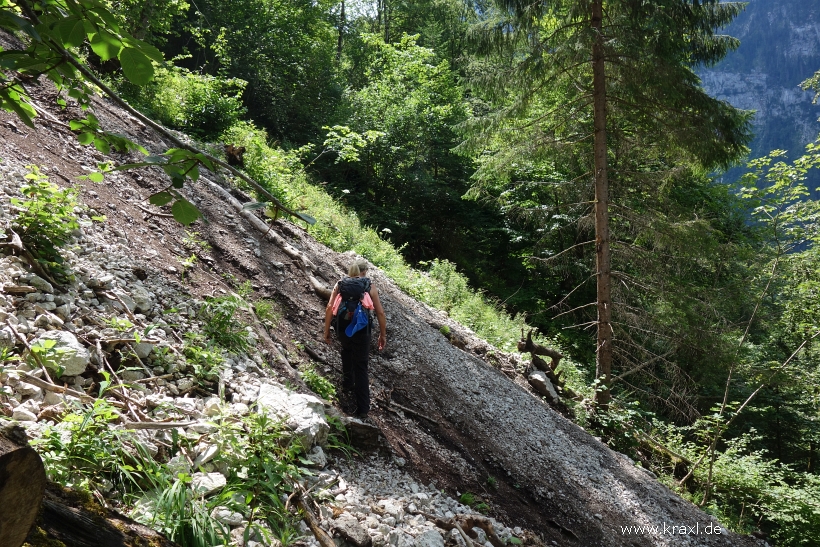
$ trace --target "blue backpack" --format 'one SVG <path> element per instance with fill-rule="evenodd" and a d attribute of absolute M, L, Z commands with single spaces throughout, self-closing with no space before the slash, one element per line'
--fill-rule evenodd
<path fill-rule="evenodd" d="M 371 282 L 369 278 L 359 277 L 354 278 L 346 277 L 339 282 L 339 290 L 342 300 L 337 311 L 336 320 L 336 324 L 337 332 L 339 329 L 339 319 L 350 322 L 345 329 L 345 334 L 350 337 L 360 330 L 369 326 L 370 322 L 370 314 L 361 306 L 361 301 L 365 293 L 369 292 L 371 286 Z"/>

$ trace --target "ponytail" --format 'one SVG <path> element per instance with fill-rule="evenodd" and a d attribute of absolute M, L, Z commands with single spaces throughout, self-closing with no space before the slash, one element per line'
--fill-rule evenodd
<path fill-rule="evenodd" d="M 348 272 L 348 277 L 357 277 L 367 272 L 369 266 L 368 262 L 364 259 L 359 258 L 355 260 L 350 266 Z"/>

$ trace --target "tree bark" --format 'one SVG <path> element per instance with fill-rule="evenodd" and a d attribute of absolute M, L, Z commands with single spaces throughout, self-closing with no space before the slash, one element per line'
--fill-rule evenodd
<path fill-rule="evenodd" d="M 595 396 L 595 403 L 602 409 L 606 409 L 611 397 L 609 389 L 610 385 L 612 360 L 611 293 L 608 200 L 607 146 L 606 123 L 606 88 L 603 37 L 602 29 L 603 19 L 602 0 L 594 0 L 592 4 L 592 25 L 595 35 L 592 52 L 594 126 L 594 166 L 597 298 L 597 315 L 596 377 L 601 381 Z"/>
<path fill-rule="evenodd" d="M 0 544 L 4 547 L 21 547 L 38 514 L 46 483 L 46 478 L 43 464 L 38 454 L 27 444 L 25 431 L 18 426 L 11 426 L 0 429 Z"/>
<path fill-rule="evenodd" d="M 345 2 L 346 1 L 342 0 L 340 8 L 339 24 L 338 33 L 337 49 L 336 54 L 336 60 L 338 63 L 341 59 L 343 46 L 344 32 L 346 23 L 345 6 Z"/>
<path fill-rule="evenodd" d="M 89 495 L 64 488 L 54 483 L 48 483 L 42 506 L 42 510 L 27 539 L 30 544 L 37 545 L 47 544 L 47 540 L 56 540 L 69 547 L 145 547 L 177 547 L 177 545 L 157 532 L 114 511 L 102 507 Z"/>

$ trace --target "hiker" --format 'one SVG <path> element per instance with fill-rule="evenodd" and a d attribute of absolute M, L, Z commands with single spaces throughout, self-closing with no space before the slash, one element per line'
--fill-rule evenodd
<path fill-rule="evenodd" d="M 375 310 L 379 324 L 378 351 L 382 350 L 386 343 L 386 319 L 379 297 L 378 288 L 372 287 L 370 279 L 366 277 L 368 262 L 363 259 L 356 259 L 349 268 L 348 276 L 337 283 L 334 288 L 326 308 L 324 326 L 324 341 L 330 345 L 330 327 L 332 320 L 342 347 L 341 354 L 343 373 L 342 388 L 354 392 L 357 408 L 354 414 L 360 418 L 366 418 L 370 408 L 370 398 L 368 372 L 371 330 L 371 322 L 369 310 Z"/>

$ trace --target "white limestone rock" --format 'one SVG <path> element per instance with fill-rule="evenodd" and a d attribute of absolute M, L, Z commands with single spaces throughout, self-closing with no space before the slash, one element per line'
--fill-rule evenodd
<path fill-rule="evenodd" d="M 72 333 L 61 330 L 55 330 L 46 332 L 37 337 L 32 345 L 51 340 L 56 342 L 46 362 L 53 365 L 56 368 L 62 368 L 62 376 L 75 376 L 83 373 L 90 362 L 90 354 Z"/>
<path fill-rule="evenodd" d="M 329 426 L 325 418 L 324 406 L 318 397 L 291 392 L 279 386 L 270 384 L 263 384 L 260 388 L 256 403 L 260 411 L 267 414 L 275 419 L 286 420 L 295 434 L 303 438 L 306 446 L 322 445 L 326 442 L 329 431 Z"/>

